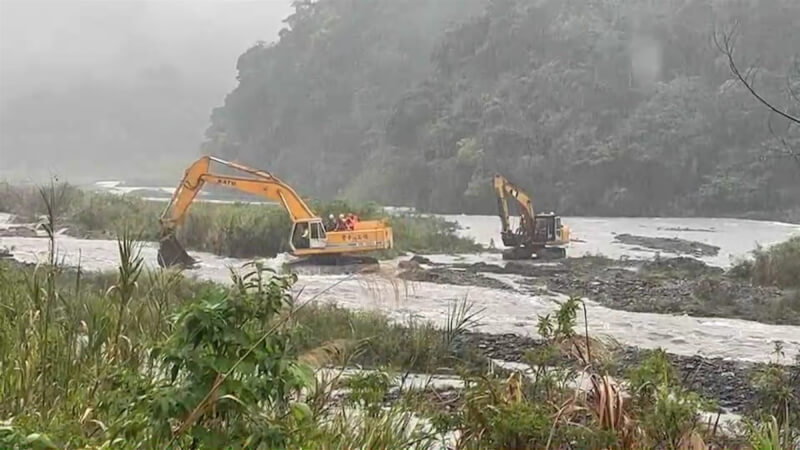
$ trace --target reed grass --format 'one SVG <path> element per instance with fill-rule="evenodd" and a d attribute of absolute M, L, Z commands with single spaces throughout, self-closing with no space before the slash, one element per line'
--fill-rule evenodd
<path fill-rule="evenodd" d="M 465 359 L 466 352 L 456 349 L 465 333 L 479 321 L 480 313 L 466 299 L 445 306 L 448 318 L 441 326 L 413 321 L 398 324 L 377 313 L 355 312 L 290 294 L 295 277 L 277 275 L 254 263 L 233 271 L 230 285 L 190 280 L 175 271 L 144 272 L 133 233 L 122 234 L 118 241 L 120 261 L 116 274 L 92 274 L 59 265 L 55 233 L 50 233 L 51 255 L 44 264 L 32 268 L 13 262 L 0 262 L 0 424 L 0 448 L 64 448 L 69 449 L 132 448 L 413 448 L 426 449 L 450 440 L 457 449 L 543 448 L 700 449 L 714 442 L 728 443 L 698 417 L 707 403 L 684 388 L 663 352 L 654 352 L 624 381 L 611 378 L 595 361 L 601 353 L 591 337 L 574 330 L 581 307 L 577 298 L 565 303 L 552 317 L 543 317 L 539 327 L 546 345 L 585 366 L 581 374 L 592 382 L 586 391 L 569 385 L 575 368 L 543 365 L 544 359 L 529 361 L 537 377 L 491 369 L 483 358 Z M 773 364 L 756 379 L 763 401 L 745 434 L 733 439 L 738 448 L 791 449 L 798 442 L 796 368 Z M 344 384 L 335 377 L 321 381 L 315 371 L 331 364 L 432 372 L 444 366 L 461 372 L 466 388 L 444 408 L 435 401 L 385 403 L 390 378 L 379 372 Z M 40 192 L 51 231 L 62 221 L 62 191 L 56 183 Z M 337 403 L 334 392 L 342 385 L 359 391 L 349 409 Z M 593 351 L 570 351 L 580 341 Z"/>
<path fill-rule="evenodd" d="M 179 240 L 188 249 L 237 258 L 270 257 L 289 250 L 290 219 L 285 211 L 276 205 L 236 203 L 230 204 L 212 204 L 199 202 L 193 205 L 178 233 Z M 136 233 L 141 240 L 158 241 L 160 230 L 158 220 L 165 204 L 127 195 L 123 196 L 81 190 L 62 183 L 60 202 L 62 225 L 68 228 L 68 234 L 79 237 L 112 239 L 125 231 Z M 434 216 L 410 215 L 389 216 L 389 222 L 394 232 L 396 249 L 378 254 L 379 258 L 394 257 L 404 252 L 423 253 L 470 253 L 482 249 L 473 240 L 459 236 L 456 224 Z M 22 187 L 0 184 L 0 212 L 8 212 L 17 215 L 19 221 L 38 221 L 47 211 L 46 205 L 33 188 Z M 363 219 L 375 219 L 387 217 L 381 208 L 374 204 L 352 205 L 342 201 L 312 202 L 312 207 L 320 217 L 325 218 L 332 214 L 353 212 Z"/>

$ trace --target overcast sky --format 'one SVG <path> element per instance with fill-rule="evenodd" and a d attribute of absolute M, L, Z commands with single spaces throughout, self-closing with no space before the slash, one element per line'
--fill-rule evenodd
<path fill-rule="evenodd" d="M 0 0 L 0 96 L 6 98 L 37 88 L 56 88 L 69 84 L 77 78 L 112 78 L 120 80 L 135 78 L 141 71 L 167 65 L 178 67 L 182 73 L 193 72 L 199 82 L 219 85 L 220 96 L 235 85 L 235 62 L 241 53 L 259 40 L 273 41 L 282 25 L 282 20 L 289 14 L 291 0 Z"/>

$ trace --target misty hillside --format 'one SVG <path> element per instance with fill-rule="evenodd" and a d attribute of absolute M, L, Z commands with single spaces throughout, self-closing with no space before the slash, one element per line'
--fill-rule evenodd
<path fill-rule="evenodd" d="M 717 0 L 481 0 L 459 1 L 421 0 L 324 0 L 298 3 L 277 44 L 254 46 L 238 59 L 239 85 L 213 113 L 204 150 L 273 170 L 310 195 L 329 197 L 340 195 L 443 212 L 493 212 L 489 179 L 497 170 L 533 192 L 538 206 L 568 214 L 737 214 L 791 209 L 800 204 L 800 171 L 783 157 L 761 157 L 785 141 L 799 143 L 798 133 L 786 135 L 786 124 L 768 114 L 731 76 L 725 59 L 712 43 L 712 29 L 741 20 L 737 54 L 744 64 L 758 60 L 758 87 L 770 98 L 784 105 L 787 80 L 800 86 L 800 75 L 791 72 L 800 47 L 800 3 L 793 0 L 727 1 Z"/>
<path fill-rule="evenodd" d="M 21 181 L 43 181 L 52 173 L 75 182 L 114 178 L 129 180 L 168 180 L 171 185 L 199 150 L 211 111 L 235 85 L 235 65 L 238 55 L 260 39 L 274 39 L 290 9 L 290 0 L 270 2 L 211 1 L 199 2 L 106 1 L 65 1 L 3 0 L 0 4 L 0 178 Z"/>
<path fill-rule="evenodd" d="M 67 88 L 29 92 L 11 99 L 0 107 L 0 128 L 3 132 L 2 139 L 3 154 L 7 153 L 14 159 L 3 163 L 19 172 L 41 177 L 37 170 L 47 170 L 62 176 L 116 177 L 128 179 L 147 179 L 153 171 L 165 165 L 170 166 L 177 175 L 197 152 L 203 125 L 207 121 L 206 105 L 214 103 L 207 93 L 210 84 L 194 85 L 167 67 L 159 71 L 143 74 L 137 81 L 100 81 L 77 83 Z"/>

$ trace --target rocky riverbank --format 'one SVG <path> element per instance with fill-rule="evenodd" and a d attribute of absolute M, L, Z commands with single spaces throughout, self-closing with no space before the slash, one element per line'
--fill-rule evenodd
<path fill-rule="evenodd" d="M 662 251 L 674 254 L 686 254 L 700 257 L 705 256 L 715 256 L 720 252 L 720 247 L 715 246 L 699 242 L 686 240 L 677 238 L 653 237 L 649 237 L 626 234 L 615 235 L 615 240 L 623 244 L 642 247 L 655 251 Z M 685 230 L 688 231 L 698 231 L 696 230 Z"/>
<path fill-rule="evenodd" d="M 700 356 L 685 356 L 669 354 L 670 359 L 685 387 L 690 389 L 708 399 L 716 401 L 721 408 L 728 412 L 743 413 L 752 405 L 757 393 L 751 382 L 758 369 L 765 365 L 717 358 L 704 358 Z M 512 334 L 497 335 L 481 333 L 472 333 L 465 336 L 460 343 L 463 348 L 476 348 L 480 354 L 489 358 L 511 362 L 522 362 L 526 353 L 543 346 L 544 342 L 538 339 Z M 647 352 L 634 347 L 620 346 L 613 349 L 612 360 L 612 374 L 621 378 L 642 361 Z"/>
<path fill-rule="evenodd" d="M 683 314 L 701 317 L 719 317 L 751 320 L 772 324 L 800 325 L 800 292 L 772 287 L 756 286 L 696 259 L 684 257 L 647 261 L 615 260 L 599 256 L 577 257 L 553 262 L 513 261 L 503 265 L 481 263 L 469 264 L 428 264 L 424 261 L 409 265 L 398 276 L 407 280 L 449 284 L 479 286 L 502 289 L 515 289 L 508 284 L 488 276 L 488 274 L 514 275 L 517 289 L 530 294 L 541 294 L 544 287 L 551 292 L 585 298 L 613 309 L 664 314 Z"/>

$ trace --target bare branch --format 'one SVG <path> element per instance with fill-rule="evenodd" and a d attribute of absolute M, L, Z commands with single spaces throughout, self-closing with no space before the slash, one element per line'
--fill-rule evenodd
<path fill-rule="evenodd" d="M 779 153 L 781 156 L 790 157 L 800 166 L 800 151 L 794 150 L 791 145 L 787 142 L 785 137 L 791 130 L 793 123 L 788 124 L 786 132 L 779 136 L 772 127 L 772 121 L 770 117 L 767 122 L 768 129 L 773 137 L 781 143 L 783 149 L 768 149 L 769 152 Z"/>
<path fill-rule="evenodd" d="M 788 75 L 787 80 L 787 87 L 791 97 L 800 105 L 800 94 L 795 91 L 793 84 L 793 77 Z M 795 57 L 793 62 L 794 68 L 794 73 L 796 73 L 800 82 L 800 57 Z"/>
<path fill-rule="evenodd" d="M 781 109 L 775 106 L 758 93 L 754 87 L 755 81 L 749 79 L 753 75 L 755 66 L 751 66 L 744 75 L 739 69 L 735 60 L 735 44 L 738 27 L 736 23 L 729 33 L 719 33 L 715 32 L 713 38 L 715 44 L 720 51 L 727 58 L 730 71 L 759 102 L 776 114 L 796 124 L 800 124 L 800 117 L 796 117 Z"/>

